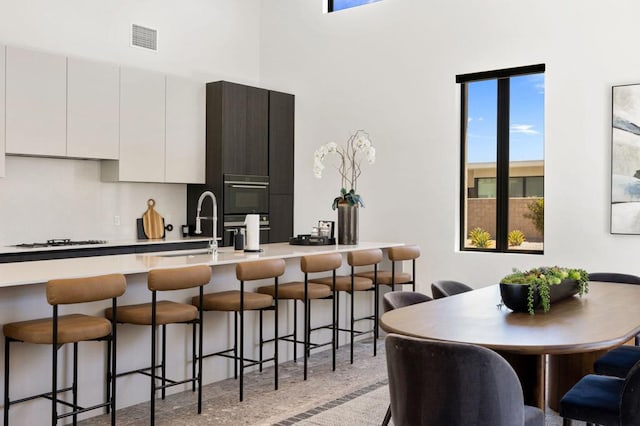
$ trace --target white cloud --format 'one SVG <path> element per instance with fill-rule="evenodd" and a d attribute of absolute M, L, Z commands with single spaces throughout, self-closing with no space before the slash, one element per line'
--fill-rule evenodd
<path fill-rule="evenodd" d="M 538 131 L 537 131 L 533 129 L 533 125 L 525 124 L 513 124 L 510 129 L 510 133 L 514 133 L 529 134 L 533 135 L 534 134 L 538 134 Z"/>
<path fill-rule="evenodd" d="M 536 93 L 544 95 L 545 91 L 545 82 L 544 75 L 545 74 L 541 73 L 540 74 L 536 74 L 530 75 L 528 79 Z"/>

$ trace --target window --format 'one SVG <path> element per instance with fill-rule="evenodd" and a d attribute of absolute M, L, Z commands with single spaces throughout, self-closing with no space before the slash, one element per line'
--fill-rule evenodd
<path fill-rule="evenodd" d="M 354 7 L 376 2 L 381 0 L 328 0 L 328 12 L 332 12 Z"/>
<path fill-rule="evenodd" d="M 480 250 L 484 251 L 542 253 L 544 238 L 544 64 L 470 74 L 458 75 L 455 80 L 461 84 L 461 199 L 460 246 L 462 250 Z"/>
<path fill-rule="evenodd" d="M 543 176 L 524 176 L 520 177 L 509 177 L 509 197 L 543 197 Z M 475 185 L 470 190 L 477 187 L 477 191 L 469 191 L 468 198 L 496 198 L 496 178 L 475 178 Z"/>

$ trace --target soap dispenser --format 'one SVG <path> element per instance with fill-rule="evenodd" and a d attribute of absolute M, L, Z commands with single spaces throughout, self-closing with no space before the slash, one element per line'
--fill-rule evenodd
<path fill-rule="evenodd" d="M 244 229 L 242 228 L 236 228 L 234 232 L 234 249 L 237 250 L 244 250 Z"/>

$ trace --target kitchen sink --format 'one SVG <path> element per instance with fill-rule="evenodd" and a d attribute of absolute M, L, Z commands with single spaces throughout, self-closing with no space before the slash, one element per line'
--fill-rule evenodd
<path fill-rule="evenodd" d="M 202 248 L 204 249 L 183 250 L 155 253 L 151 253 L 148 255 L 159 257 L 192 257 L 198 255 L 212 255 L 208 248 Z M 222 248 L 218 248 L 218 253 L 226 253 L 233 252 L 233 247 L 226 247 Z"/>

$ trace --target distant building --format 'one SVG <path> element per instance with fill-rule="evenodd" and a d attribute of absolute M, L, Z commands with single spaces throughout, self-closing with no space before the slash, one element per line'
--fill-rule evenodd
<path fill-rule="evenodd" d="M 515 161 L 510 163 L 510 172 L 509 193 L 510 197 L 544 197 L 544 162 L 541 160 L 533 161 Z M 467 167 L 467 192 L 468 198 L 496 198 L 496 162 L 484 162 L 482 163 L 469 163 Z"/>

